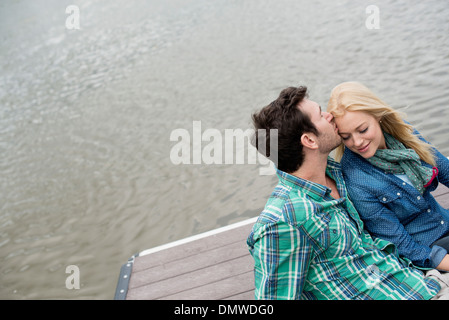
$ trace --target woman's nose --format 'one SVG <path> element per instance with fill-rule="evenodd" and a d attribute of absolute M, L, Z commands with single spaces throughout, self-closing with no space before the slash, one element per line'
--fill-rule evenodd
<path fill-rule="evenodd" d="M 363 139 L 359 136 L 358 135 L 354 137 L 354 144 L 357 148 L 358 147 L 362 146 L 363 142 Z"/>

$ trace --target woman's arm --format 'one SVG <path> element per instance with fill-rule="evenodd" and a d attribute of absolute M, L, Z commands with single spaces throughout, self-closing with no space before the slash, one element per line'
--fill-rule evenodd
<path fill-rule="evenodd" d="M 425 268 L 436 268 L 442 261 L 447 254 L 447 252 L 444 248 L 437 246 L 430 247 L 417 243 L 408 232 L 399 220 L 395 213 L 377 199 L 377 197 L 371 194 L 365 189 L 361 190 L 354 186 L 352 186 L 349 191 L 349 195 L 364 223 L 366 228 L 371 235 L 391 242 L 396 246 L 400 255 L 409 259 L 417 266 Z"/>
<path fill-rule="evenodd" d="M 449 187 L 449 158 L 448 160 L 449 155 L 446 156 L 442 154 L 434 147 L 433 149 L 438 170 L 438 181 L 448 187 Z M 413 133 L 419 137 L 419 139 L 427 143 L 429 143 L 415 128 L 413 132 Z"/>
<path fill-rule="evenodd" d="M 441 262 L 436 268 L 437 269 L 443 271 L 449 271 L 449 256 L 447 253 Z"/>
<path fill-rule="evenodd" d="M 438 150 L 434 149 L 435 151 L 436 163 L 438 170 L 438 181 L 448 187 L 449 187 L 449 159 L 440 153 Z"/>

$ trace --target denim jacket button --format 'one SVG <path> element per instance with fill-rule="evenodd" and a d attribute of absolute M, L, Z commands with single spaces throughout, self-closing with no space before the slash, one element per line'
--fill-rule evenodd
<path fill-rule="evenodd" d="M 387 199 L 384 197 L 382 200 L 385 202 Z"/>
<path fill-rule="evenodd" d="M 422 198 L 419 196 L 418 195 L 417 200 L 420 200 Z"/>

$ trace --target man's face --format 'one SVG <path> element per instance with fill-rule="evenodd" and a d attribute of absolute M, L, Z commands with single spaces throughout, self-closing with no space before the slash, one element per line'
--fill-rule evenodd
<path fill-rule="evenodd" d="M 341 138 L 338 133 L 338 129 L 333 120 L 333 116 L 329 113 L 322 111 L 318 103 L 307 99 L 305 99 L 298 105 L 302 110 L 309 115 L 311 121 L 315 126 L 319 134 L 317 138 L 318 138 L 318 144 L 319 150 L 323 153 L 329 153 L 334 149 L 341 144 Z"/>

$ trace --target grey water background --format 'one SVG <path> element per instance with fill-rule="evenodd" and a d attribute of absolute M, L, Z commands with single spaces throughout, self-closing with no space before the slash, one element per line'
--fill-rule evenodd
<path fill-rule="evenodd" d="M 449 156 L 449 2 L 445 0 L 414 1 L 288 0 L 176 0 L 124 1 L 1 0 L 0 8 L 0 299 L 113 299 L 121 265 L 136 252 L 252 217 L 259 213 L 276 182 L 275 176 L 259 176 L 259 165 L 242 164 L 224 165 L 173 165 L 169 154 L 175 143 L 169 140 L 171 132 L 180 127 L 192 132 L 193 121 L 201 121 L 202 129 L 246 129 L 251 127 L 250 114 L 272 101 L 284 87 L 301 84 L 309 86 L 311 98 L 326 107 L 331 88 L 343 81 L 356 80 L 365 83 L 391 105 L 407 113 L 408 118 L 440 151 Z M 66 29 L 66 8 L 76 4 L 80 10 L 80 30 Z M 68 290 L 65 284 L 69 264 L 79 266 L 81 289 Z M 368 29 L 365 24 L 369 15 L 365 10 L 370 4 L 379 7 L 380 29 Z"/>

